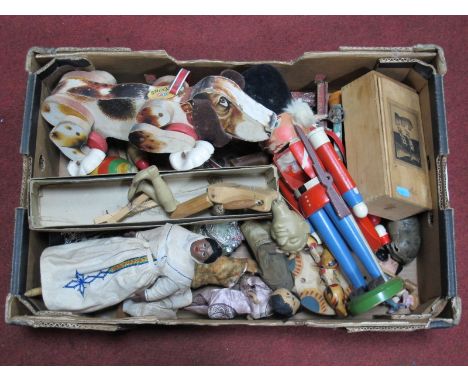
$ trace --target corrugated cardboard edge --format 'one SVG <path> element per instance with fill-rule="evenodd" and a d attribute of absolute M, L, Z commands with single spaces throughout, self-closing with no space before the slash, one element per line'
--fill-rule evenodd
<path fill-rule="evenodd" d="M 22 177 L 20 195 L 20 207 L 24 208 L 28 208 L 29 202 L 29 198 L 28 181 L 31 177 L 32 169 L 32 158 L 26 155 L 21 156 L 23 160 L 22 173 Z"/>
<path fill-rule="evenodd" d="M 5 321 L 7 324 L 11 324 L 36 328 L 59 328 L 72 329 L 87 330 L 110 331 L 116 331 L 120 329 L 119 326 L 102 324 L 91 324 L 71 322 L 64 319 L 59 320 L 41 319 L 41 317 L 24 315 L 17 316 L 13 316 L 12 309 L 14 301 L 18 297 L 11 294 L 8 294 L 5 306 Z"/>
<path fill-rule="evenodd" d="M 28 73 L 32 73 L 36 71 L 35 59 L 36 55 L 45 55 L 66 54 L 70 54 L 80 52 L 129 52 L 133 51 L 129 48 L 123 47 L 115 47 L 111 48 L 105 47 L 62 47 L 58 48 L 38 47 L 31 47 L 28 51 L 26 56 L 25 69 Z"/>
<path fill-rule="evenodd" d="M 104 324 L 103 319 L 78 316 L 70 313 L 41 311 L 35 313 L 35 308 L 21 297 L 8 294 L 6 303 L 5 318 L 6 323 L 37 328 L 59 328 L 104 331 L 116 331 L 132 329 L 143 326 L 161 325 L 170 326 L 180 325 L 189 326 L 212 326 L 217 327 L 226 325 L 267 327 L 286 326 L 296 326 L 334 329 L 343 328 L 352 333 L 369 331 L 378 332 L 403 332 L 427 329 L 452 327 L 459 324 L 461 312 L 461 301 L 458 297 L 449 301 L 449 309 L 454 313 L 452 318 L 429 318 L 424 315 L 412 320 L 404 321 L 398 321 L 390 319 L 377 321 L 367 320 L 355 324 L 349 321 L 321 320 L 314 321 L 306 320 L 301 321 L 263 320 L 245 320 L 241 321 L 233 320 L 188 319 L 180 320 L 159 320 L 153 317 L 142 317 L 136 318 L 132 317 L 117 319 L 106 319 Z M 22 304 L 23 308 L 30 311 L 34 315 L 13 315 L 13 304 Z M 442 309 L 444 305 L 437 300 L 434 304 L 434 310 Z"/>
<path fill-rule="evenodd" d="M 446 70 L 445 58 L 442 47 L 432 44 L 421 44 L 410 47 L 341 47 L 336 51 L 309 51 L 296 58 L 287 61 L 269 60 L 247 61 L 209 60 L 204 59 L 188 60 L 179 60 L 169 54 L 164 50 L 144 50 L 134 51 L 129 48 L 120 47 L 114 48 L 102 48 L 98 47 L 90 48 L 68 47 L 59 48 L 33 47 L 28 52 L 26 63 L 26 70 L 29 72 L 34 72 L 34 60 L 36 56 L 43 58 L 54 58 L 67 56 L 86 55 L 86 53 L 98 53 L 102 52 L 115 53 L 131 53 L 152 54 L 156 58 L 166 58 L 179 65 L 192 64 L 199 62 L 208 62 L 212 64 L 244 65 L 261 63 L 282 64 L 291 65 L 299 61 L 312 56 L 314 57 L 327 56 L 325 57 L 341 56 L 347 52 L 354 54 L 359 53 L 366 56 L 376 57 L 383 52 L 388 52 L 394 57 L 410 57 L 414 53 L 432 53 L 435 57 L 437 68 L 440 74 L 445 74 Z"/>
<path fill-rule="evenodd" d="M 405 56 L 405 53 L 415 52 L 434 52 L 436 55 L 435 61 L 434 63 L 438 73 L 442 76 L 446 74 L 447 68 L 445 56 L 443 48 L 438 45 L 434 44 L 418 44 L 411 47 L 357 47 L 343 46 L 339 47 L 339 51 L 345 51 L 360 52 L 358 51 L 367 52 L 375 51 L 378 52 L 390 52 L 396 58 Z"/>
<path fill-rule="evenodd" d="M 451 298 L 448 302 L 446 309 L 451 317 L 449 318 L 439 317 L 431 319 L 430 326 L 428 326 L 432 329 L 439 328 L 448 328 L 453 327 L 459 325 L 461 320 L 462 304 L 461 298 L 457 296 L 458 297 Z"/>
<path fill-rule="evenodd" d="M 443 76 L 444 75 L 446 74 L 447 70 L 447 66 L 446 62 L 445 55 L 443 48 L 438 45 L 434 44 L 418 44 L 413 47 L 413 48 L 415 52 L 422 52 L 433 51 L 437 52 L 436 61 L 435 60 L 435 65 L 439 74 Z"/>
<path fill-rule="evenodd" d="M 16 294 L 23 294 L 25 289 L 27 264 L 28 260 L 27 258 L 28 252 L 29 236 L 27 232 L 27 210 L 20 207 L 15 209 L 15 220 L 14 237 L 13 248 L 12 265 L 10 285 L 10 292 Z"/>

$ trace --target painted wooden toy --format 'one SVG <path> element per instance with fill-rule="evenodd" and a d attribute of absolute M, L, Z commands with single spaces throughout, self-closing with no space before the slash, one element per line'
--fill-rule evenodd
<path fill-rule="evenodd" d="M 326 286 L 324 293 L 324 297 L 331 307 L 332 306 L 338 317 L 346 317 L 348 314 L 346 307 L 351 292 L 351 288 L 339 269 L 338 263 L 334 258 L 329 250 L 325 247 L 323 247 L 320 262 L 320 276 Z"/>
<path fill-rule="evenodd" d="M 157 167 L 153 165 L 137 173 L 134 177 L 128 193 L 128 197 L 129 203 L 117 211 L 101 216 L 94 218 L 94 224 L 113 223 L 118 222 L 136 213 L 155 207 L 159 205 L 168 213 L 174 211 L 178 204 L 166 182 L 162 178 Z"/>
<path fill-rule="evenodd" d="M 170 165 L 177 170 L 187 170 L 200 166 L 209 159 L 216 147 L 222 147 L 229 143 L 233 138 L 249 142 L 263 142 L 270 151 L 277 151 L 295 136 L 293 123 L 309 125 L 315 121 L 313 113 L 304 101 L 293 100 L 282 75 L 272 65 L 255 65 L 242 74 L 229 69 L 224 71 L 218 76 L 208 76 L 203 78 L 190 89 L 185 80 L 189 72 L 182 68 L 176 76 L 164 76 L 152 84 L 132 83 L 118 83 L 112 75 L 103 71 L 73 71 L 65 74 L 51 94 L 41 105 L 41 114 L 53 127 L 49 137 L 65 155 L 73 161 L 81 161 L 87 156 L 86 143 L 91 130 L 105 137 L 129 141 L 140 150 L 153 153 L 169 153 Z M 172 91 L 176 83 L 178 90 Z"/>
<path fill-rule="evenodd" d="M 41 106 L 41 114 L 54 127 L 50 133 L 50 138 L 66 156 L 73 160 L 81 160 L 85 155 L 82 149 L 86 142 L 91 129 L 106 138 L 110 137 L 122 140 L 130 140 L 141 150 L 157 153 L 172 153 L 191 149 L 195 146 L 196 135 L 181 106 L 181 95 L 169 94 L 165 78 L 163 83 L 157 81 L 152 85 L 136 83 L 117 84 L 116 80 L 111 74 L 101 71 L 88 72 L 72 71 L 64 75 L 50 96 L 45 99 Z M 153 135 L 150 141 L 144 138 L 145 125 L 154 125 Z"/>
<path fill-rule="evenodd" d="M 317 314 L 331 316 L 335 315 L 335 310 L 330 306 L 325 298 L 324 294 L 326 287 L 320 276 L 320 269 L 311 256 L 303 251 L 291 256 L 289 260 L 289 268 L 294 278 L 295 288 L 292 290 L 296 292 L 299 297 L 302 306 L 308 310 Z"/>
<path fill-rule="evenodd" d="M 300 307 L 300 301 L 289 289 L 281 288 L 276 290 L 271 294 L 270 299 L 270 304 L 274 313 L 280 316 L 285 317 L 291 317 L 296 314 Z"/>

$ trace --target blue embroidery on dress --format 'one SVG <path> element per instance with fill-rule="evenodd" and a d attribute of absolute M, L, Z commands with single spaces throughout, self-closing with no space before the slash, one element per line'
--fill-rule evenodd
<path fill-rule="evenodd" d="M 99 279 L 103 280 L 106 276 L 110 274 L 114 274 L 122 270 L 130 267 L 139 266 L 148 263 L 148 259 L 147 256 L 135 257 L 137 258 L 128 259 L 122 262 L 108 268 L 104 270 L 101 270 L 95 274 L 87 274 L 80 273 L 77 269 L 75 275 L 75 279 L 73 279 L 63 287 L 65 288 L 76 289 L 84 298 L 84 294 L 86 287 L 96 280 Z M 153 259 L 154 263 L 158 260 Z"/>
<path fill-rule="evenodd" d="M 97 279 L 103 279 L 110 273 L 106 271 L 100 271 L 98 274 L 85 276 L 84 274 L 80 273 L 76 269 L 75 279 L 72 279 L 69 283 L 64 286 L 64 288 L 70 288 L 75 289 L 80 292 L 80 293 L 84 298 L 84 293 L 86 286 L 90 284 Z"/>

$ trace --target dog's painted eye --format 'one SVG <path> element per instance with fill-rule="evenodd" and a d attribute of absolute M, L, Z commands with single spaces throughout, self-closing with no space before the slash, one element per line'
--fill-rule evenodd
<path fill-rule="evenodd" d="M 220 97 L 218 102 L 218 106 L 219 105 L 224 108 L 228 108 L 229 106 L 229 101 L 224 97 Z"/>

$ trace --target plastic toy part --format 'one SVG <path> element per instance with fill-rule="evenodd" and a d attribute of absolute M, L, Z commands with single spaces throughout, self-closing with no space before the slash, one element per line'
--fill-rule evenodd
<path fill-rule="evenodd" d="M 390 299 L 404 289 L 404 283 L 402 279 L 398 278 L 393 278 L 379 285 L 373 289 L 358 296 L 351 299 L 348 305 L 348 311 L 354 316 L 365 313 L 382 303 Z"/>
<path fill-rule="evenodd" d="M 88 153 L 81 161 L 70 161 L 67 167 L 68 172 L 72 176 L 84 176 L 92 172 L 99 167 L 101 163 L 105 160 L 106 156 L 105 152 L 98 149 L 92 148 Z"/>
<path fill-rule="evenodd" d="M 200 140 L 195 143 L 195 146 L 189 150 L 170 154 L 169 158 L 171 165 L 175 170 L 182 171 L 189 170 L 200 166 L 208 160 L 214 152 L 214 148 L 209 142 Z"/>

